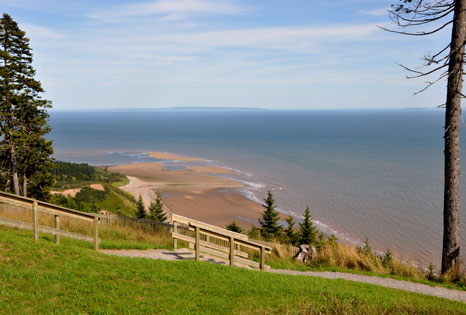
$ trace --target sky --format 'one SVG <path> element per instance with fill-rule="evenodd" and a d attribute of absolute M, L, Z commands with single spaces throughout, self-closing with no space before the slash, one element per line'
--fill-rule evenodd
<path fill-rule="evenodd" d="M 381 30 L 378 26 L 395 28 L 386 12 L 396 0 L 157 0 L 128 1 L 124 0 L 77 1 L 73 0 L 0 0 L 0 11 L 10 14 L 29 37 L 34 56 L 34 66 L 45 90 L 44 97 L 51 101 L 56 110 L 189 107 L 253 107 L 273 109 L 352 109 L 387 108 L 434 108 L 444 102 L 446 82 L 442 81 L 419 95 L 412 95 L 425 86 L 426 78 L 406 80 L 408 73 L 397 64 L 418 68 L 423 64 L 422 58 L 443 48 L 449 40 L 449 29 L 428 37 L 403 36 Z"/>

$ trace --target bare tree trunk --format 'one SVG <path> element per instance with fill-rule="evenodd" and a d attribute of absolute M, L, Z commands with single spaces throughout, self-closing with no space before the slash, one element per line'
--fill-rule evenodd
<path fill-rule="evenodd" d="M 14 191 L 16 195 L 20 195 L 19 180 L 18 175 L 17 164 L 16 153 L 13 138 L 12 128 L 9 128 L 9 132 L 10 150 L 10 155 L 11 169 L 14 188 Z"/>
<path fill-rule="evenodd" d="M 23 196 L 26 197 L 27 197 L 27 190 L 28 180 L 25 174 L 23 177 Z"/>
<path fill-rule="evenodd" d="M 461 99 L 463 68 L 464 49 L 466 36 L 466 0 L 456 0 L 453 22 L 452 37 L 450 49 L 449 74 L 448 79 L 445 122 L 445 175 L 444 198 L 444 228 L 441 272 L 444 273 L 457 264 L 460 250 L 460 131 L 461 109 Z"/>

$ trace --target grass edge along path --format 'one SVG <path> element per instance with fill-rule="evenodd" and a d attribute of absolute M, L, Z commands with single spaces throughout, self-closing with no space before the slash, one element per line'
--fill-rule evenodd
<path fill-rule="evenodd" d="M 88 249 L 78 241 L 63 239 L 61 246 L 56 246 L 50 239 L 42 237 L 37 244 L 32 241 L 31 232 L 0 227 L 0 313 L 10 314 L 19 313 L 144 313 L 244 313 L 252 314 L 275 313 L 304 313 L 308 314 L 333 313 L 358 314 L 362 313 L 399 314 L 427 313 L 432 314 L 466 314 L 466 304 L 433 297 L 365 284 L 339 280 L 331 280 L 313 277 L 298 277 L 253 271 L 191 261 L 172 262 L 157 260 L 108 256 Z"/>

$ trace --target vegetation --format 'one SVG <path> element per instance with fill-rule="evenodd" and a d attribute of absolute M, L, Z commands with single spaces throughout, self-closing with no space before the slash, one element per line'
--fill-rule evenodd
<path fill-rule="evenodd" d="M 84 163 L 79 164 L 60 161 L 55 161 L 51 170 L 51 172 L 54 176 L 55 181 L 53 187 L 56 190 L 61 190 L 73 188 L 77 188 L 96 183 L 111 183 L 115 186 L 119 186 L 120 183 L 125 183 L 128 178 L 124 175 L 110 172 L 105 168 L 94 167 Z"/>
<path fill-rule="evenodd" d="M 53 194 L 50 198 L 50 202 L 55 204 L 85 212 L 98 212 L 99 209 L 103 209 L 109 212 L 125 216 L 135 216 L 136 200 L 132 195 L 110 184 L 103 184 L 104 191 L 93 189 L 87 186 L 83 187 L 76 195 L 75 197 L 67 196 L 60 194 Z"/>
<path fill-rule="evenodd" d="M 462 92 L 464 69 L 466 26 L 466 0 L 398 0 L 389 12 L 391 19 L 403 30 L 399 31 L 389 30 L 401 34 L 417 36 L 426 36 L 440 32 L 446 27 L 451 25 L 451 39 L 444 48 L 431 55 L 425 56 L 424 70 L 405 68 L 413 74 L 412 78 L 427 77 L 438 73 L 438 78 L 430 79 L 427 84 L 419 93 L 447 77 L 446 103 L 439 105 L 445 107 L 444 137 L 445 141 L 444 152 L 445 159 L 444 176 L 444 228 L 441 273 L 445 274 L 459 265 L 460 249 L 460 142 L 461 110 L 461 99 L 465 96 Z M 414 32 L 407 32 L 405 27 L 414 27 Z M 418 31 L 422 28 L 431 25 L 431 29 Z"/>
<path fill-rule="evenodd" d="M 465 304 L 432 297 L 364 284 L 344 281 L 273 274 L 192 261 L 172 262 L 168 261 L 107 256 L 88 249 L 86 243 L 64 239 L 58 247 L 49 236 L 42 236 L 38 244 L 33 244 L 31 232 L 0 227 L 0 242 L 2 249 L 0 260 L 0 290 L 2 297 L 0 313 L 163 313 L 167 314 L 182 313 L 241 313 L 245 314 L 282 313 L 303 313 L 307 314 L 332 313 L 358 314 L 363 313 L 379 314 L 418 313 L 443 313 L 454 314 L 466 312 Z"/>
<path fill-rule="evenodd" d="M 32 65 L 32 51 L 29 45 L 29 40 L 19 26 L 9 15 L 4 13 L 0 21 L 0 189 L 6 191 L 13 191 L 16 195 L 30 196 L 40 199 L 47 199 L 49 189 L 52 183 L 52 177 L 49 171 L 51 167 L 52 142 L 44 138 L 50 131 L 47 121 L 49 116 L 46 110 L 51 107 L 50 101 L 41 98 L 40 94 L 44 92 L 40 82 L 34 79 L 35 71 Z"/>
<path fill-rule="evenodd" d="M 293 218 L 294 217 L 288 216 L 290 217 L 286 218 L 287 225 L 288 225 L 284 232 L 285 238 L 285 242 L 286 242 L 294 246 L 300 245 L 298 243 L 298 239 L 299 235 L 296 232 L 294 228 L 294 227 L 296 223 Z"/>
<path fill-rule="evenodd" d="M 146 218 L 146 211 L 143 200 L 141 195 L 140 195 L 137 201 L 136 206 L 136 217 L 139 218 Z"/>
<path fill-rule="evenodd" d="M 157 190 L 157 195 L 155 203 L 151 202 L 149 209 L 150 213 L 149 219 L 152 220 L 159 222 L 165 222 L 167 219 L 166 213 L 164 211 L 164 206 L 162 200 L 161 193 Z"/>
<path fill-rule="evenodd" d="M 262 219 L 259 220 L 260 226 L 261 226 L 260 231 L 262 237 L 266 240 L 270 240 L 274 238 L 278 239 L 281 237 L 282 227 L 278 225 L 279 213 L 274 209 L 276 208 L 275 201 L 272 194 L 269 189 L 267 196 L 264 200 L 264 204 L 262 205 L 265 209 L 262 215 Z"/>
<path fill-rule="evenodd" d="M 302 244 L 315 244 L 316 242 L 316 234 L 317 234 L 311 218 L 310 211 L 309 207 L 306 207 L 303 220 L 302 223 L 299 224 L 301 229 L 300 234 L 299 243 Z"/>
<path fill-rule="evenodd" d="M 242 233 L 244 230 L 238 225 L 237 224 L 234 220 L 233 222 L 227 225 L 226 228 L 228 230 L 238 233 Z"/>

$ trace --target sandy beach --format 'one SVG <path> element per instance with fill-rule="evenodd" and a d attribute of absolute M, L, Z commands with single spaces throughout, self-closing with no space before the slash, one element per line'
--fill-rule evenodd
<path fill-rule="evenodd" d="M 252 224 L 257 224 L 258 219 L 263 211 L 261 205 L 242 196 L 236 189 L 243 187 L 242 183 L 211 174 L 235 174 L 231 170 L 218 167 L 204 166 L 189 167 L 183 170 L 164 170 L 164 163 L 153 162 L 151 163 L 140 163 L 112 166 L 107 169 L 111 171 L 121 173 L 129 177 L 131 183 L 121 188 L 131 193 L 137 198 L 141 195 L 146 206 L 156 198 L 156 191 L 160 191 L 164 196 L 163 200 L 165 204 L 172 212 L 218 226 L 223 227 L 234 221 L 244 228 L 249 229 Z M 180 160 L 176 155 L 171 157 Z"/>

